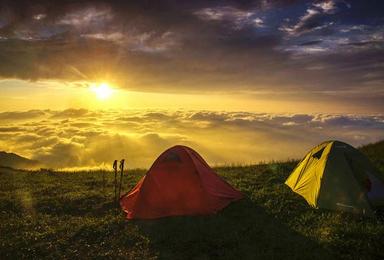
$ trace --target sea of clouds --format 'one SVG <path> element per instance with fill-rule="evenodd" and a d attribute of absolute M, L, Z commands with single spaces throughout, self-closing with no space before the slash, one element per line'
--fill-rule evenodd
<path fill-rule="evenodd" d="M 374 142 L 384 139 L 384 115 L 367 115 L 363 116 L 319 114 L 276 114 L 241 112 L 140 110 L 109 110 L 97 111 L 82 109 L 68 109 L 63 111 L 43 110 L 35 110 L 0 113 L 0 150 L 11 152 L 42 162 L 45 166 L 54 168 L 109 167 L 114 159 L 125 158 L 128 168 L 149 167 L 161 152 L 174 145 L 181 144 L 189 146 L 196 150 L 212 165 L 231 164 L 247 164 L 273 160 L 300 159 L 313 146 L 325 140 L 335 139 L 350 143 L 355 146 Z"/>

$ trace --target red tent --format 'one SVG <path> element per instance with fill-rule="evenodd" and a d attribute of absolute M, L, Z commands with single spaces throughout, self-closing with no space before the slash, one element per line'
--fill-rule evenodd
<path fill-rule="evenodd" d="M 127 219 L 150 219 L 168 216 L 181 215 L 190 215 L 211 214 L 216 212 L 227 206 L 230 202 L 238 200 L 242 198 L 242 194 L 218 176 L 209 166 L 199 154 L 190 148 L 178 145 L 167 150 L 159 156 L 150 169 L 131 191 L 121 197 L 120 202 L 123 211 L 127 213 Z"/>

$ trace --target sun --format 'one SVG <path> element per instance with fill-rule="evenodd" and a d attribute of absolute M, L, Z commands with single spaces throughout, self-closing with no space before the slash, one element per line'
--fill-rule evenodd
<path fill-rule="evenodd" d="M 96 97 L 100 100 L 105 100 L 110 98 L 113 92 L 113 90 L 108 83 L 100 83 L 98 84 L 92 84 L 90 87 L 91 91 L 93 91 L 96 95 Z"/>

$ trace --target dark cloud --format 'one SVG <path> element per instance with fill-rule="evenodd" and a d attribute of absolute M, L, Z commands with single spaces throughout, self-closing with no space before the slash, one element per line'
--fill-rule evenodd
<path fill-rule="evenodd" d="M 310 41 L 304 42 L 299 45 L 304 46 L 316 45 L 322 42 L 321 40 L 312 40 L 314 41 Z"/>
<path fill-rule="evenodd" d="M 350 42 L 345 44 L 345 45 L 350 46 L 364 47 L 365 46 L 377 46 L 379 48 L 384 49 L 384 42 L 380 41 L 363 41 L 359 42 Z"/>
<path fill-rule="evenodd" d="M 0 132 L 13 132 L 20 131 L 23 129 L 19 127 L 0 127 Z"/>
<path fill-rule="evenodd" d="M 21 119 L 19 120 L 26 119 L 33 119 L 37 117 L 40 117 L 45 115 L 45 112 L 40 110 L 29 110 L 31 111 L 21 112 L 4 112 L 0 113 L 0 119 L 3 120 L 16 120 Z"/>
<path fill-rule="evenodd" d="M 344 128 L 348 127 L 356 128 L 360 127 L 368 129 L 372 128 L 377 129 L 383 129 L 384 131 L 384 121 L 381 120 L 380 117 L 375 117 L 353 116 L 331 115 L 326 115 L 316 119 L 318 120 L 316 121 L 320 121 L 322 125 L 325 125 L 335 127 L 340 127 Z"/>

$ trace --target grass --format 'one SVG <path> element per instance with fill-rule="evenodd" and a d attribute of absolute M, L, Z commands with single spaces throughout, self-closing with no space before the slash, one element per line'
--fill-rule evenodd
<path fill-rule="evenodd" d="M 302 198 L 292 192 L 283 183 L 297 162 L 286 162 L 234 167 L 220 167 L 215 170 L 229 182 L 246 194 L 246 198 L 231 205 L 216 215 L 203 216 L 173 217 L 147 221 L 126 221 L 121 211 L 116 208 L 113 202 L 113 174 L 107 171 L 64 173 L 48 171 L 31 172 L 14 170 L 4 168 L 0 169 L 0 259 L 78 258 L 171 259 L 276 259 L 288 258 L 303 259 L 384 259 L 384 216 L 380 214 L 374 218 L 365 218 L 350 214 L 311 209 Z M 144 174 L 145 170 L 132 170 L 125 176 L 123 190 L 128 191 Z"/>

